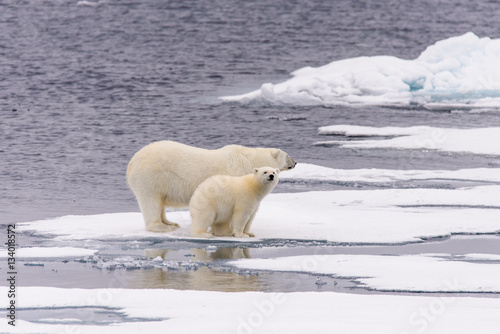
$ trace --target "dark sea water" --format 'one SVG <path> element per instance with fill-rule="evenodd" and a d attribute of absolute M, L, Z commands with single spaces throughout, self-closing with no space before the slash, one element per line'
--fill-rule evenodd
<path fill-rule="evenodd" d="M 497 157 L 421 152 L 418 159 L 408 159 L 408 152 L 387 150 L 354 150 L 313 145 L 324 138 L 317 134 L 317 127 L 334 124 L 385 126 L 431 125 L 445 127 L 480 127 L 500 125 L 500 115 L 496 113 L 466 113 L 434 112 L 421 109 L 395 109 L 379 107 L 300 107 L 258 106 L 221 103 L 216 97 L 247 92 L 258 88 L 263 82 L 279 82 L 289 78 L 289 73 L 304 66 L 320 66 L 335 60 L 360 56 L 389 55 L 407 59 L 415 58 L 428 46 L 437 41 L 471 31 L 480 36 L 499 37 L 500 2 L 492 1 L 312 1 L 228 1 L 162 1 L 156 0 L 79 2 L 75 0 L 1 0 L 0 5 L 0 213 L 2 223 L 29 221 L 68 214 L 87 214 L 138 210 L 135 200 L 125 181 L 125 170 L 130 157 L 144 145 L 157 140 L 170 139 L 205 148 L 214 148 L 233 143 L 251 146 L 280 147 L 298 161 L 339 168 L 450 169 L 500 166 Z"/>

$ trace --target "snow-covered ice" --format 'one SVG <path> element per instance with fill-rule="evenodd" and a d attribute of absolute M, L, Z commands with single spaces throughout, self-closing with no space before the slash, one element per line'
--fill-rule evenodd
<path fill-rule="evenodd" d="M 281 293 L 246 292 L 232 293 L 201 291 L 188 291 L 157 289 L 70 289 L 43 287 L 24 287 L 17 302 L 26 310 L 39 311 L 39 315 L 28 320 L 18 319 L 15 327 L 9 326 L 6 321 L 0 322 L 0 332 L 17 333 L 54 333 L 67 332 L 90 333 L 135 333 L 139 332 L 164 333 L 291 333 L 421 333 L 468 333 L 477 332 L 482 334 L 497 333 L 500 326 L 500 298 L 444 297 L 429 296 L 425 297 L 380 295 L 361 295 L 326 292 L 321 293 L 311 292 Z M 98 313 L 104 311 L 110 314 L 116 314 L 119 319 L 113 323 L 99 324 Z M 0 287 L 0 294 L 7 295 L 7 287 Z M 7 298 L 2 298 L 0 304 L 4 310 Z M 50 315 L 67 312 L 58 318 Z"/>
<path fill-rule="evenodd" d="M 269 259 L 243 259 L 231 262 L 235 267 L 256 270 L 284 271 L 334 275 L 340 277 L 355 277 L 357 281 L 371 289 L 383 291 L 444 292 L 500 292 L 500 265 L 495 264 L 474 263 L 435 256 L 412 255 L 402 256 L 356 255 L 316 255 L 314 256 L 302 256 L 284 257 Z M 474 257 L 465 256 L 464 260 L 469 260 Z M 481 259 L 485 257 L 475 256 L 474 259 Z"/>
<path fill-rule="evenodd" d="M 497 199 L 500 192 L 498 169 L 481 168 L 452 171 L 432 171 L 418 170 L 408 171 L 369 169 L 353 170 L 339 170 L 305 163 L 297 165 L 296 169 L 281 174 L 282 182 L 326 182 L 334 180 L 361 182 L 389 182 L 403 180 L 431 180 L 440 179 L 491 182 L 491 185 L 446 189 L 429 189 L 423 188 L 405 189 L 344 190 L 270 194 L 262 203 L 251 230 L 258 237 L 249 239 L 219 238 L 214 239 L 249 242 L 267 239 L 281 239 L 318 240 L 336 243 L 397 243 L 418 242 L 424 239 L 436 237 L 447 237 L 453 234 L 472 234 L 495 233 L 500 232 L 500 212 Z M 76 216 L 69 216 L 18 224 L 18 231 L 33 231 L 38 234 L 55 236 L 55 240 L 65 241 L 76 240 L 97 240 L 190 239 L 189 230 L 191 219 L 187 211 L 175 211 L 166 213 L 174 221 L 180 224 L 181 228 L 171 233 L 161 234 L 145 231 L 140 212 Z"/>
<path fill-rule="evenodd" d="M 500 155 L 500 127 L 464 129 L 448 128 L 440 128 L 425 126 L 401 127 L 375 127 L 348 125 L 332 125 L 318 128 L 319 134 L 326 135 L 341 135 L 347 137 L 396 137 L 388 139 L 337 140 L 317 142 L 317 145 L 333 144 L 348 148 L 383 148 L 406 149 L 420 149 L 490 155 Z"/>
<path fill-rule="evenodd" d="M 441 40 L 430 46 L 415 60 L 406 60 L 391 56 L 360 57 L 335 61 L 317 68 L 305 67 L 291 73 L 292 78 L 280 84 L 265 83 L 258 90 L 242 95 L 221 97 L 221 101 L 247 103 L 253 101 L 275 104 L 310 105 L 364 104 L 373 105 L 394 105 L 403 106 L 411 104 L 418 104 L 430 109 L 483 108 L 500 108 L 500 102 L 500 61 L 500 39 L 481 38 L 470 32 L 463 35 Z"/>
<path fill-rule="evenodd" d="M 352 182 L 375 183 L 383 183 L 401 181 L 425 181 L 446 180 L 453 181 L 500 182 L 500 168 L 482 168 L 462 169 L 454 171 L 448 170 L 404 170 L 365 168 L 367 169 L 336 169 L 305 163 L 299 163 L 294 169 L 280 174 L 280 182 Z"/>
<path fill-rule="evenodd" d="M 276 239 L 323 240 L 342 243 L 394 243 L 417 242 L 423 238 L 442 237 L 458 234 L 496 233 L 500 231 L 500 210 L 496 209 L 500 185 L 485 186 L 453 189 L 402 189 L 318 191 L 301 193 L 284 193 L 270 194 L 263 203 L 251 228 L 257 239 L 215 238 L 246 242 L 266 239 Z M 187 211 L 168 212 L 170 219 L 179 223 L 181 228 L 171 233 L 161 234 L 145 231 L 140 213 L 125 213 L 79 216 L 66 216 L 54 219 L 19 224 L 18 231 L 35 231 L 36 233 L 54 235 L 56 240 L 118 239 L 135 240 L 154 238 L 166 239 L 170 238 L 189 239 L 190 216 Z"/>

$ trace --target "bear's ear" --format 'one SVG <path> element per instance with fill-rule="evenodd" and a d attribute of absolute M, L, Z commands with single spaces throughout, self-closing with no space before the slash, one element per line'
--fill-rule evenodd
<path fill-rule="evenodd" d="M 258 172 L 258 168 L 255 168 L 254 170 L 254 174 L 257 174 Z"/>
<path fill-rule="evenodd" d="M 275 170 L 276 174 L 279 174 L 280 173 L 280 169 L 278 168 L 276 169 Z"/>
<path fill-rule="evenodd" d="M 272 155 L 274 159 L 278 159 L 278 158 L 280 154 L 281 150 L 277 149 L 276 149 L 272 151 Z"/>

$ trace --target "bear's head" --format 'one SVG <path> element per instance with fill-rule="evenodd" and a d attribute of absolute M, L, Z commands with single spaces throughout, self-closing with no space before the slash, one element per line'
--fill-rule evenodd
<path fill-rule="evenodd" d="M 254 171 L 254 175 L 259 179 L 262 184 L 268 186 L 273 187 L 278 183 L 279 179 L 279 174 L 280 170 L 270 167 L 261 167 L 259 168 L 255 168 Z"/>
<path fill-rule="evenodd" d="M 282 170 L 286 170 L 293 169 L 296 165 L 297 164 L 294 159 L 290 157 L 287 153 L 279 149 L 276 149 L 272 151 L 273 158 L 278 162 L 279 170 L 284 171 Z"/>

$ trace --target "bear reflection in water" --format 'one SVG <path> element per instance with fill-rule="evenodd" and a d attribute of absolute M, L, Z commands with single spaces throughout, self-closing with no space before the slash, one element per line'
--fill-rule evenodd
<path fill-rule="evenodd" d="M 262 291 L 265 279 L 257 275 L 243 275 L 230 270 L 224 271 L 224 268 L 213 269 L 206 267 L 201 267 L 194 270 L 168 270 L 159 268 L 129 272 L 129 284 L 128 288 L 147 288 L 180 289 L 235 292 L 240 291 Z M 216 251 L 210 252 L 205 249 L 191 249 L 191 259 L 195 262 L 213 262 L 217 260 L 234 260 L 244 258 L 250 258 L 250 252 L 249 248 L 228 247 L 226 248 L 218 248 Z M 168 262 L 170 250 L 158 249 L 150 249 L 146 251 L 146 256 L 150 258 L 155 258 L 159 256 Z"/>
<path fill-rule="evenodd" d="M 225 247 L 221 248 L 217 248 L 214 252 L 208 251 L 204 248 L 195 248 L 191 249 L 192 261 L 208 262 L 212 262 L 216 260 L 233 260 L 245 258 L 251 258 L 250 249 L 246 248 L 234 247 Z M 145 257 L 152 259 L 160 256 L 163 260 L 169 261 L 168 254 L 171 250 L 165 249 L 145 249 Z"/>

